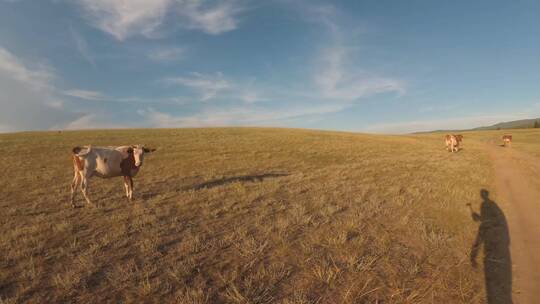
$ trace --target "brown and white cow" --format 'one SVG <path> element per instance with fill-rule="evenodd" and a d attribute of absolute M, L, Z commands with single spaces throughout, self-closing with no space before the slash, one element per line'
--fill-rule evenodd
<path fill-rule="evenodd" d="M 103 178 L 109 178 L 123 176 L 126 196 L 130 201 L 133 197 L 133 182 L 132 178 L 138 173 L 143 163 L 145 153 L 153 152 L 156 149 L 148 149 L 141 145 L 135 146 L 105 147 L 94 147 L 90 146 L 84 147 L 76 147 L 72 149 L 73 155 L 72 155 L 74 170 L 74 177 L 71 186 L 71 205 L 75 207 L 74 201 L 76 188 L 80 185 L 82 193 L 88 204 L 93 205 L 88 196 L 88 182 L 91 177 L 96 176 Z"/>
<path fill-rule="evenodd" d="M 445 137 L 445 143 L 448 151 L 453 152 L 457 152 L 459 148 L 459 143 L 458 138 L 454 135 L 447 134 Z"/>
<path fill-rule="evenodd" d="M 503 135 L 502 138 L 503 142 L 503 146 L 511 146 L 512 140 L 512 135 Z"/>

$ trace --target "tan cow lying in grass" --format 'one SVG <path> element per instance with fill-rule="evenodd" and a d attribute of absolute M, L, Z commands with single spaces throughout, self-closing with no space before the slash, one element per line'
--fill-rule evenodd
<path fill-rule="evenodd" d="M 460 147 L 460 145 L 463 139 L 463 136 L 461 135 L 449 135 L 449 134 L 445 136 L 445 143 L 448 151 L 453 152 L 458 152 Z"/>
<path fill-rule="evenodd" d="M 503 146 L 505 147 L 507 146 L 511 146 L 512 140 L 512 135 L 503 135 L 502 138 L 503 142 Z"/>
<path fill-rule="evenodd" d="M 136 146 L 106 147 L 76 147 L 72 149 L 73 155 L 74 177 L 71 186 L 71 203 L 74 208 L 75 206 L 74 200 L 76 188 L 80 185 L 82 193 L 88 204 L 93 205 L 88 196 L 88 180 L 93 176 L 97 176 L 103 178 L 107 178 L 123 176 L 126 193 L 126 197 L 131 200 L 133 196 L 133 178 L 138 172 L 143 163 L 144 154 L 155 151 L 155 149 L 148 149 L 140 145 Z"/>

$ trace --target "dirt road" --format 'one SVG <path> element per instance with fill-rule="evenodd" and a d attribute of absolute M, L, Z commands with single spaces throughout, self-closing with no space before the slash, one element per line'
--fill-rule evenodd
<path fill-rule="evenodd" d="M 495 200 L 506 216 L 510 234 L 510 248 L 513 274 L 512 295 L 514 304 L 539 303 L 540 299 L 540 160 L 511 148 L 504 148 L 492 142 L 488 145 L 489 153 L 494 165 L 496 179 Z"/>

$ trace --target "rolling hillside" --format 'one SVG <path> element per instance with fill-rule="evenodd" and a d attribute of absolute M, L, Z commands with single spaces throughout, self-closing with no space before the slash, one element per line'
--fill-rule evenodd
<path fill-rule="evenodd" d="M 387 136 L 281 129 L 229 128 L 208 129 L 128 130 L 0 134 L 0 150 L 4 161 L 0 163 L 2 191 L 0 227 L 0 298 L 3 303 L 99 302 L 256 303 L 426 303 L 482 303 L 485 298 L 482 273 L 470 267 L 469 254 L 478 226 L 472 221 L 466 204 L 471 203 L 477 210 L 480 203 L 479 191 L 493 186 L 492 170 L 482 139 L 483 132 L 471 133 L 462 153 L 447 153 L 439 135 Z M 146 157 L 144 166 L 135 180 L 135 202 L 129 203 L 124 197 L 121 179 L 102 180 L 97 178 L 90 180 L 90 196 L 100 206 L 72 209 L 68 201 L 72 171 L 70 153 L 72 146 L 89 144 L 114 145 L 143 143 L 158 150 Z M 84 204 L 79 193 L 78 204 Z"/>
<path fill-rule="evenodd" d="M 439 133 L 456 132 L 477 131 L 500 130 L 517 129 L 521 129 L 540 128 L 540 118 L 535 119 L 530 119 L 520 120 L 505 122 L 498 123 L 490 126 L 484 126 L 471 129 L 466 129 L 444 130 L 439 130 L 416 132 L 412 134 L 422 134 Z"/>

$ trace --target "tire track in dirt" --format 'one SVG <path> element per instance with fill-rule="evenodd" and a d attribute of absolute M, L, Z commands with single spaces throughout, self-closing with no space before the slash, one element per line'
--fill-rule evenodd
<path fill-rule="evenodd" d="M 510 246 L 513 269 L 513 304 L 539 303 L 540 299 L 540 178 L 540 160 L 511 148 L 504 148 L 495 144 L 494 142 L 490 142 L 487 148 L 494 166 L 497 200 L 507 217 L 510 233 Z"/>

